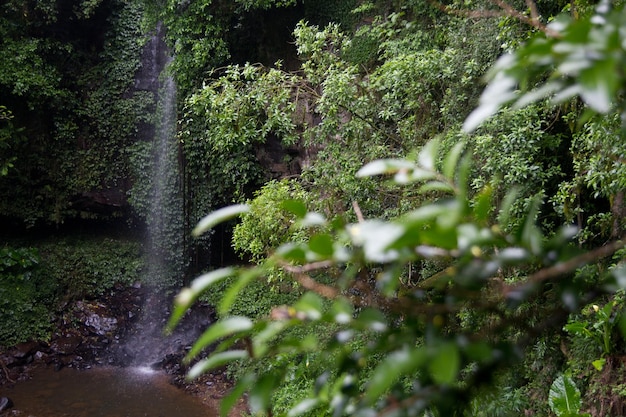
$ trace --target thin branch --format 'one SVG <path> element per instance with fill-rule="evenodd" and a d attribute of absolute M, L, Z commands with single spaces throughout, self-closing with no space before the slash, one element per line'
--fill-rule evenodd
<path fill-rule="evenodd" d="M 3 361 L 1 359 L 0 361 L 0 365 L 2 368 L 5 374 L 5 376 L 8 382 L 13 383 L 17 382 L 16 381 L 10 378 L 10 375 L 7 367 Z"/>
<path fill-rule="evenodd" d="M 281 263 L 281 266 L 284 270 L 293 274 L 296 281 L 306 289 L 314 292 L 328 299 L 334 299 L 339 296 L 340 292 L 337 288 L 320 283 L 311 278 L 307 273 L 318 270 L 327 268 L 333 265 L 332 261 L 321 261 L 299 266 L 295 266 L 284 263 Z"/>
<path fill-rule="evenodd" d="M 446 13 L 453 15 L 470 18 L 480 18 L 509 17 L 514 18 L 539 30 L 549 37 L 560 37 L 559 33 L 549 28 L 542 23 L 534 0 L 524 0 L 530 11 L 530 17 L 514 8 L 503 0 L 490 0 L 492 4 L 497 6 L 502 10 L 464 10 L 454 9 L 436 0 L 428 0 L 433 6 Z"/>
<path fill-rule="evenodd" d="M 528 277 L 524 282 L 506 286 L 504 287 L 503 292 L 505 294 L 516 291 L 530 284 L 537 284 L 542 282 L 569 274 L 577 268 L 583 265 L 606 257 L 611 255 L 626 245 L 625 239 L 621 239 L 575 257 L 567 261 L 559 263 L 550 267 L 541 269 Z"/>
<path fill-rule="evenodd" d="M 353 200 L 352 203 L 353 208 L 357 217 L 359 223 L 363 223 L 365 221 L 361 210 L 359 206 L 357 201 Z"/>

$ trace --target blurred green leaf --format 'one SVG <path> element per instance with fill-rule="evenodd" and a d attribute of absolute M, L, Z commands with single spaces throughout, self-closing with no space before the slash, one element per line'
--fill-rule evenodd
<path fill-rule="evenodd" d="M 263 268 L 259 267 L 245 270 L 241 272 L 235 281 L 226 291 L 223 295 L 217 309 L 219 314 L 223 315 L 227 315 L 240 292 L 251 282 L 263 274 L 264 272 Z"/>
<path fill-rule="evenodd" d="M 369 163 L 364 166 L 356 173 L 357 177 L 364 177 L 395 173 L 401 170 L 412 170 L 415 166 L 414 164 L 408 161 L 399 159 L 379 159 L 381 160 L 376 160 Z"/>
<path fill-rule="evenodd" d="M 455 343 L 448 342 L 433 348 L 436 350 L 430 359 L 428 366 L 429 371 L 433 379 L 437 384 L 448 385 L 456 381 L 460 367 L 461 359 L 459 349 Z"/>
<path fill-rule="evenodd" d="M 249 211 L 249 205 L 239 204 L 222 208 L 213 212 L 202 219 L 192 231 L 192 235 L 197 237 L 218 224 L 228 220 Z"/>
<path fill-rule="evenodd" d="M 408 375 L 413 373 L 427 361 L 428 356 L 425 350 L 421 348 L 411 348 L 405 347 L 401 350 L 393 352 L 387 355 L 374 370 L 370 378 L 365 391 L 365 398 L 368 404 L 373 404 L 382 395 L 403 375 Z"/>
<path fill-rule="evenodd" d="M 268 412 L 271 408 L 271 400 L 272 394 L 277 385 L 282 382 L 282 376 L 275 371 L 262 375 L 251 388 L 249 392 L 248 403 L 253 415 L 261 413 Z"/>
<path fill-rule="evenodd" d="M 295 417 L 303 415 L 308 413 L 320 407 L 322 404 L 321 400 L 317 398 L 308 398 L 301 401 L 294 406 L 290 410 L 287 414 L 287 417 Z"/>
<path fill-rule="evenodd" d="M 244 350 L 231 350 L 223 352 L 215 353 L 206 358 L 201 360 L 192 366 L 187 375 L 188 380 L 194 379 L 208 371 L 225 365 L 234 361 L 248 358 L 248 353 Z"/>
<path fill-rule="evenodd" d="M 220 402 L 220 417 L 227 417 L 229 413 L 234 407 L 236 403 L 250 388 L 256 381 L 255 375 L 251 374 L 246 374 L 236 382 L 235 386 L 231 390 Z"/>
<path fill-rule="evenodd" d="M 253 322 L 247 317 L 239 316 L 235 316 L 219 320 L 211 325 L 198 339 L 187 354 L 184 361 L 188 362 L 193 358 L 201 351 L 217 340 L 227 336 L 251 330 L 253 326 Z"/>
<path fill-rule="evenodd" d="M 296 310 L 305 314 L 309 320 L 319 320 L 322 316 L 324 308 L 324 303 L 322 299 L 318 295 L 311 292 L 308 292 L 302 296 L 302 298 L 293 306 Z"/>
<path fill-rule="evenodd" d="M 309 249 L 317 254 L 327 258 L 332 256 L 334 251 L 333 248 L 334 243 L 332 237 L 327 234 L 316 234 L 311 237 L 308 244 Z"/>
<path fill-rule="evenodd" d="M 281 206 L 283 209 L 293 214 L 300 219 L 304 218 L 307 213 L 306 206 L 303 201 L 292 199 L 282 201 Z"/>

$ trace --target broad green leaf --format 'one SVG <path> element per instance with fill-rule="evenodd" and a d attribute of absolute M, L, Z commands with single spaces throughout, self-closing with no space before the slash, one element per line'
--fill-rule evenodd
<path fill-rule="evenodd" d="M 494 78 L 485 89 L 481 96 L 479 106 L 471 112 L 464 122 L 463 129 L 466 132 L 471 132 L 477 128 L 481 124 L 500 110 L 504 105 L 513 100 L 516 96 L 514 91 L 519 81 L 503 71 L 499 71 Z M 496 62 L 496 69 L 508 67 L 514 64 L 514 58 L 510 55 L 504 55 Z"/>
<path fill-rule="evenodd" d="M 479 224 L 486 224 L 489 219 L 492 207 L 493 186 L 487 185 L 480 192 L 474 199 L 474 203 L 473 208 L 474 217 Z"/>
<path fill-rule="evenodd" d="M 427 361 L 428 356 L 425 350 L 421 348 L 410 348 L 406 347 L 401 350 L 390 353 L 374 370 L 366 387 L 365 396 L 366 401 L 371 404 L 377 401 L 379 397 L 385 393 L 401 376 L 412 374 Z"/>
<path fill-rule="evenodd" d="M 446 182 L 440 181 L 429 181 L 420 187 L 419 190 L 420 193 L 424 193 L 436 191 L 437 192 L 454 193 L 454 187 Z"/>
<path fill-rule="evenodd" d="M 580 392 L 572 379 L 569 376 L 561 375 L 553 382 L 549 392 L 548 402 L 551 409 L 558 417 L 565 417 L 574 416 L 578 414 L 581 404 Z"/>
<path fill-rule="evenodd" d="M 194 364 L 187 374 L 187 379 L 194 379 L 203 374 L 209 370 L 222 366 L 234 361 L 248 358 L 248 352 L 244 350 L 231 350 L 212 354 L 208 357 Z"/>
<path fill-rule="evenodd" d="M 202 275 L 192 281 L 190 288 L 196 293 L 201 293 L 210 286 L 216 283 L 220 282 L 229 277 L 234 275 L 235 269 L 231 267 L 227 267 L 218 269 Z"/>
<path fill-rule="evenodd" d="M 541 253 L 543 242 L 543 237 L 541 232 L 536 223 L 536 219 L 539 211 L 539 206 L 541 202 L 540 196 L 536 196 L 531 200 L 530 207 L 524 217 L 518 235 L 521 240 L 521 243 L 531 250 L 532 253 L 536 255 Z"/>
<path fill-rule="evenodd" d="M 256 357 L 261 357 L 267 352 L 268 348 L 268 342 L 275 338 L 279 334 L 284 330 L 289 327 L 289 321 L 283 320 L 278 321 L 273 321 L 269 322 L 267 326 L 255 334 L 252 339 L 252 344 L 254 349 L 254 353 Z"/>
<path fill-rule="evenodd" d="M 515 102 L 513 106 L 514 109 L 520 109 L 526 106 L 535 102 L 551 96 L 555 93 L 561 91 L 563 87 L 561 82 L 557 81 L 550 81 L 536 89 L 525 93 L 520 96 Z"/>
<path fill-rule="evenodd" d="M 370 331 L 381 332 L 386 331 L 388 327 L 386 318 L 383 313 L 379 310 L 372 308 L 364 308 L 355 320 L 355 325 L 361 326 L 361 328 Z"/>
<path fill-rule="evenodd" d="M 581 71 L 579 78 L 579 83 L 581 87 L 581 97 L 589 106 L 600 113 L 606 113 L 611 109 L 612 103 L 612 99 L 615 94 L 618 83 L 617 74 L 613 60 L 604 58 L 606 59 L 594 62 L 593 66 Z"/>
<path fill-rule="evenodd" d="M 185 361 L 188 362 L 193 358 L 201 351 L 212 343 L 221 338 L 250 330 L 253 326 L 252 322 L 249 318 L 240 316 L 234 316 L 220 320 L 213 324 L 199 337 L 185 357 Z"/>
<path fill-rule="evenodd" d="M 376 220 L 369 220 L 356 224 L 350 225 L 348 229 L 355 245 L 363 247 L 366 259 L 375 262 L 388 262 L 397 258 L 397 252 L 388 248 L 404 233 L 404 229 L 403 225 Z"/>
<path fill-rule="evenodd" d="M 588 323 L 585 321 L 575 321 L 577 322 L 567 323 L 562 329 L 570 333 L 587 337 L 591 337 L 592 335 L 588 328 Z"/>
<path fill-rule="evenodd" d="M 426 170 L 425 169 L 416 167 L 416 168 L 409 172 L 401 173 L 405 175 L 402 177 L 400 171 L 394 179 L 396 183 L 401 184 L 406 184 L 414 182 L 420 182 L 430 180 L 436 177 L 436 173 L 434 171 Z"/>
<path fill-rule="evenodd" d="M 430 373 L 433 379 L 437 384 L 448 385 L 453 383 L 457 378 L 460 367 L 461 359 L 459 349 L 455 343 L 445 343 L 436 347 L 436 351 L 430 360 L 428 367 Z"/>
<path fill-rule="evenodd" d="M 346 324 L 352 321 L 353 317 L 353 306 L 349 302 L 344 299 L 338 299 L 333 303 L 329 312 L 330 317 L 329 320 L 335 322 L 339 324 Z"/>
<path fill-rule="evenodd" d="M 447 179 L 451 182 L 455 181 L 454 180 L 455 174 L 459 159 L 464 149 L 465 144 L 463 142 L 459 142 L 450 150 L 444 159 L 442 172 Z"/>
<path fill-rule="evenodd" d="M 302 262 L 302 263 L 306 262 L 306 253 L 305 246 L 301 243 L 290 242 L 280 246 L 276 251 L 276 255 L 277 255 L 286 260 L 292 261 L 297 263 Z"/>
<path fill-rule="evenodd" d="M 512 213 L 512 209 L 513 205 L 517 199 L 520 191 L 516 188 L 511 188 L 505 195 L 500 206 L 500 210 L 498 216 L 498 220 L 501 225 L 507 226 L 513 216 Z"/>
<path fill-rule="evenodd" d="M 310 250 L 319 255 L 326 257 L 331 257 L 334 251 L 333 248 L 333 240 L 331 236 L 327 234 L 316 234 L 311 237 L 308 244 Z"/>
<path fill-rule="evenodd" d="M 290 199 L 289 200 L 285 200 L 281 203 L 281 207 L 285 210 L 293 214 L 300 219 L 304 218 L 307 213 L 307 209 L 305 204 L 301 200 Z"/>
<path fill-rule="evenodd" d="M 192 235 L 197 237 L 218 224 L 223 222 L 249 211 L 249 205 L 239 204 L 237 205 L 233 205 L 216 210 L 202 219 L 192 231 Z"/>
<path fill-rule="evenodd" d="M 606 359 L 604 358 L 599 358 L 601 359 L 594 360 L 592 363 L 592 364 L 596 370 L 597 369 L 598 371 L 602 371 L 603 368 L 606 363 Z"/>
<path fill-rule="evenodd" d="M 307 212 L 303 219 L 298 223 L 299 226 L 304 227 L 309 227 L 322 226 L 326 224 L 326 218 L 322 214 L 315 212 Z"/>

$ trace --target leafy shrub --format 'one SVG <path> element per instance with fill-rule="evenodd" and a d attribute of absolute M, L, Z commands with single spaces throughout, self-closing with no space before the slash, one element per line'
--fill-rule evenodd
<path fill-rule="evenodd" d="M 9 346 L 32 339 L 48 339 L 51 328 L 50 312 L 56 298 L 58 289 L 55 281 L 46 276 L 39 265 L 40 261 L 38 250 L 31 248 L 16 248 L 6 247 L 0 249 L 0 318 L 0 346 Z"/>
<path fill-rule="evenodd" d="M 141 247 L 138 242 L 112 239 L 94 239 L 92 240 L 69 240 L 62 242 L 45 243 L 41 248 L 42 258 L 49 272 L 50 278 L 62 288 L 65 298 L 74 299 L 94 297 L 104 294 L 119 283 L 127 285 L 140 280 L 144 264 L 141 254 Z"/>
<path fill-rule="evenodd" d="M 295 181 L 284 180 L 282 181 L 270 181 L 256 194 L 256 198 L 250 201 L 250 210 L 242 218 L 241 222 L 234 227 L 233 246 L 240 253 L 250 256 L 252 261 L 257 261 L 262 259 L 282 244 L 290 240 L 297 239 L 292 228 L 296 220 L 296 216 L 282 206 L 275 205 L 277 201 L 298 200 L 305 201 L 309 200 L 306 191 Z"/>

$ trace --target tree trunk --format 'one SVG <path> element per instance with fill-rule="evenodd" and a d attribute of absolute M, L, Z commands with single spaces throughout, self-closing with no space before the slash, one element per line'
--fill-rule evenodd
<path fill-rule="evenodd" d="M 612 238 L 617 239 L 621 238 L 624 234 L 624 230 L 626 214 L 625 190 L 620 190 L 613 196 L 613 200 L 611 206 L 611 210 L 613 217 L 613 222 L 611 236 Z"/>

